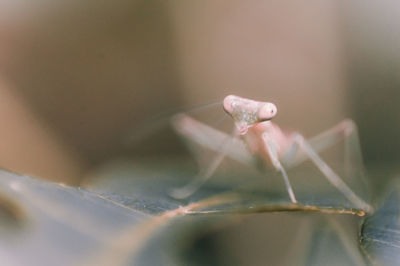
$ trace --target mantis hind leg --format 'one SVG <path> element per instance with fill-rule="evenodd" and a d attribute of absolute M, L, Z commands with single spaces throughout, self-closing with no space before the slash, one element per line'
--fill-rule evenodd
<path fill-rule="evenodd" d="M 350 119 L 346 119 L 332 128 L 323 132 L 307 141 L 311 148 L 317 153 L 319 153 L 343 140 L 344 144 L 344 168 L 347 176 L 353 176 L 357 170 L 357 172 L 362 172 L 364 171 L 357 127 L 355 123 Z M 297 142 L 293 141 L 292 145 L 283 157 L 281 162 L 286 166 L 291 168 L 300 164 L 310 158 L 303 150 L 299 150 L 299 146 Z M 363 178 L 361 181 L 366 182 Z"/>
<path fill-rule="evenodd" d="M 305 140 L 303 136 L 299 134 L 295 134 L 293 144 L 302 155 L 311 160 L 324 175 L 329 182 L 335 187 L 352 203 L 356 206 L 360 208 L 368 211 L 372 211 L 372 207 L 362 199 L 354 193 L 342 179 L 332 170 L 318 154 L 318 152 L 312 147 L 310 143 Z M 285 162 L 290 165 L 292 163 L 287 161 Z"/>

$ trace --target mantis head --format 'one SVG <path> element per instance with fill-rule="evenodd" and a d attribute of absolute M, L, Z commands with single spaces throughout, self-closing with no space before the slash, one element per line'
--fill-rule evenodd
<path fill-rule="evenodd" d="M 265 102 L 261 102 L 248 99 L 233 95 L 229 95 L 223 99 L 223 107 L 225 111 L 233 118 L 241 136 L 247 133 L 248 128 L 258 123 L 270 120 L 277 115 L 277 108 L 273 103 Z"/>

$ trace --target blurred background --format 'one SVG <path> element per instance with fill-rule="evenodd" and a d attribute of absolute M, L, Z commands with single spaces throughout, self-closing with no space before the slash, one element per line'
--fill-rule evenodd
<path fill-rule="evenodd" d="M 400 109 L 398 105 L 400 76 L 400 56 L 397 51 L 400 43 L 400 4 L 396 1 L 324 1 L 291 2 L 273 1 L 149 1 L 139 0 L 97 1 L 0 0 L 0 117 L 3 125 L 0 131 L 0 167 L 59 182 L 78 184 L 84 175 L 105 162 L 117 157 L 130 157 L 142 154 L 151 154 L 154 146 L 167 154 L 177 153 L 178 138 L 169 132 L 153 133 L 151 141 L 140 141 L 133 146 L 129 139 L 138 132 L 141 124 L 152 116 L 181 107 L 205 104 L 219 100 L 228 94 L 275 102 L 280 110 L 276 121 L 283 127 L 300 131 L 306 136 L 311 136 L 329 128 L 347 117 L 353 118 L 359 126 L 365 161 L 368 165 L 383 164 L 394 165 L 400 154 L 399 123 Z"/>
<path fill-rule="evenodd" d="M 182 107 L 200 106 L 222 100 L 228 93 L 273 102 L 279 107 L 276 122 L 284 128 L 300 131 L 308 138 L 331 127 L 348 117 L 354 119 L 358 125 L 365 164 L 380 178 L 390 176 L 399 170 L 397 164 L 400 154 L 400 104 L 400 74 L 400 2 L 394 0 L 372 1 L 268 1 L 208 0 L 200 1 L 166 0 L 55 0 L 0 0 L 0 117 L 2 126 L 0 132 L 0 167 L 17 172 L 57 182 L 78 185 L 84 178 L 117 158 L 139 159 L 164 154 L 168 156 L 186 154 L 179 138 L 164 126 L 167 116 Z M 248 217 L 241 223 L 228 226 L 211 238 L 218 251 L 228 257 L 247 247 L 242 255 L 231 258 L 230 265 L 265 265 L 266 260 L 276 266 L 292 237 L 292 228 L 300 228 L 302 214 L 284 214 L 277 216 L 265 214 Z M 225 115 L 219 106 L 209 115 L 216 122 Z M 359 221 L 350 217 L 346 223 L 356 226 L 350 235 L 356 240 Z M 344 252 L 335 250 L 334 262 Z"/>

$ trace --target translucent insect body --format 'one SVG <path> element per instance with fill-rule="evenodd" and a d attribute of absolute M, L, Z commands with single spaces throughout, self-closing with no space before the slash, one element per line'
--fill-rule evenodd
<path fill-rule="evenodd" d="M 258 155 L 268 167 L 273 168 L 280 172 L 284 180 L 289 197 L 293 203 L 298 203 L 284 167 L 293 167 L 308 159 L 312 161 L 331 184 L 335 187 L 354 205 L 370 212 L 372 207 L 352 191 L 347 185 L 321 158 L 318 153 L 344 138 L 347 152 L 352 154 L 345 154 L 346 158 L 354 157 L 350 163 L 361 164 L 361 154 L 358 141 L 357 128 L 352 120 L 345 120 L 331 129 L 324 132 L 308 141 L 301 134 L 294 132 L 289 134 L 285 133 L 275 124 L 271 120 L 277 113 L 277 108 L 273 103 L 256 101 L 229 94 L 223 101 L 223 108 L 234 120 L 237 130 L 233 135 L 240 135 L 244 141 L 229 136 L 183 114 L 176 116 L 173 125 L 177 132 L 193 141 L 215 150 L 215 144 L 224 140 L 220 152 L 208 167 L 200 172 L 191 182 L 182 188 L 174 189 L 171 194 L 176 198 L 185 198 L 196 192 L 213 174 L 226 155 L 248 164 L 252 154 Z M 200 132 L 207 132 L 209 137 L 204 137 Z M 210 137 L 214 137 L 215 141 Z"/>

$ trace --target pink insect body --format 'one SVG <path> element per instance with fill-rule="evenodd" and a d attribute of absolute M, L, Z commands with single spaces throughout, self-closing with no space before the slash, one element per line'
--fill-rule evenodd
<path fill-rule="evenodd" d="M 267 133 L 273 143 L 271 144 L 275 147 L 278 158 L 279 157 L 283 156 L 287 150 L 293 140 L 293 136 L 289 134 L 285 134 L 277 125 L 270 121 L 264 121 L 266 122 L 261 122 L 249 128 L 247 134 L 242 136 L 246 143 L 251 153 L 256 154 L 263 159 L 264 162 L 270 167 L 278 168 L 277 167 L 272 158 L 270 153 L 265 144 L 265 139 L 264 137 Z"/>
<path fill-rule="evenodd" d="M 179 134 L 197 143 L 212 149 L 216 149 L 216 143 L 225 143 L 223 139 L 229 139 L 230 143 L 219 149 L 220 153 L 212 162 L 209 167 L 201 172 L 192 182 L 185 186 L 174 190 L 171 194 L 177 198 L 188 197 L 200 188 L 203 183 L 211 177 L 225 156 L 229 156 L 242 162 L 249 163 L 251 154 L 257 156 L 263 160 L 267 166 L 281 172 L 291 201 L 296 204 L 297 201 L 284 167 L 293 167 L 306 160 L 311 160 L 331 184 L 337 188 L 348 200 L 358 207 L 371 212 L 372 207 L 352 191 L 347 185 L 322 159 L 318 153 L 341 140 L 346 139 L 347 149 L 357 156 L 352 162 L 361 162 L 361 154 L 359 148 L 358 137 L 355 124 L 350 120 L 346 120 L 331 129 L 324 132 L 308 141 L 298 133 L 294 132 L 289 134 L 281 130 L 279 126 L 270 121 L 277 115 L 277 108 L 273 103 L 256 101 L 233 95 L 228 95 L 223 101 L 223 108 L 227 114 L 231 116 L 237 128 L 235 135 L 241 135 L 242 142 L 210 127 L 185 115 L 180 115 L 175 118 L 174 126 Z M 349 154 L 345 154 L 346 159 Z"/>
<path fill-rule="evenodd" d="M 277 125 L 270 121 L 277 113 L 277 108 L 273 103 L 265 102 L 258 102 L 229 94 L 223 101 L 224 110 L 233 118 L 240 134 L 245 141 L 251 153 L 256 154 L 262 158 L 268 166 L 278 168 L 275 161 L 271 156 L 271 153 L 265 144 L 266 138 L 264 137 L 268 136 L 275 151 L 278 157 L 282 156 L 290 144 L 293 140 L 293 136 L 284 133 Z"/>

